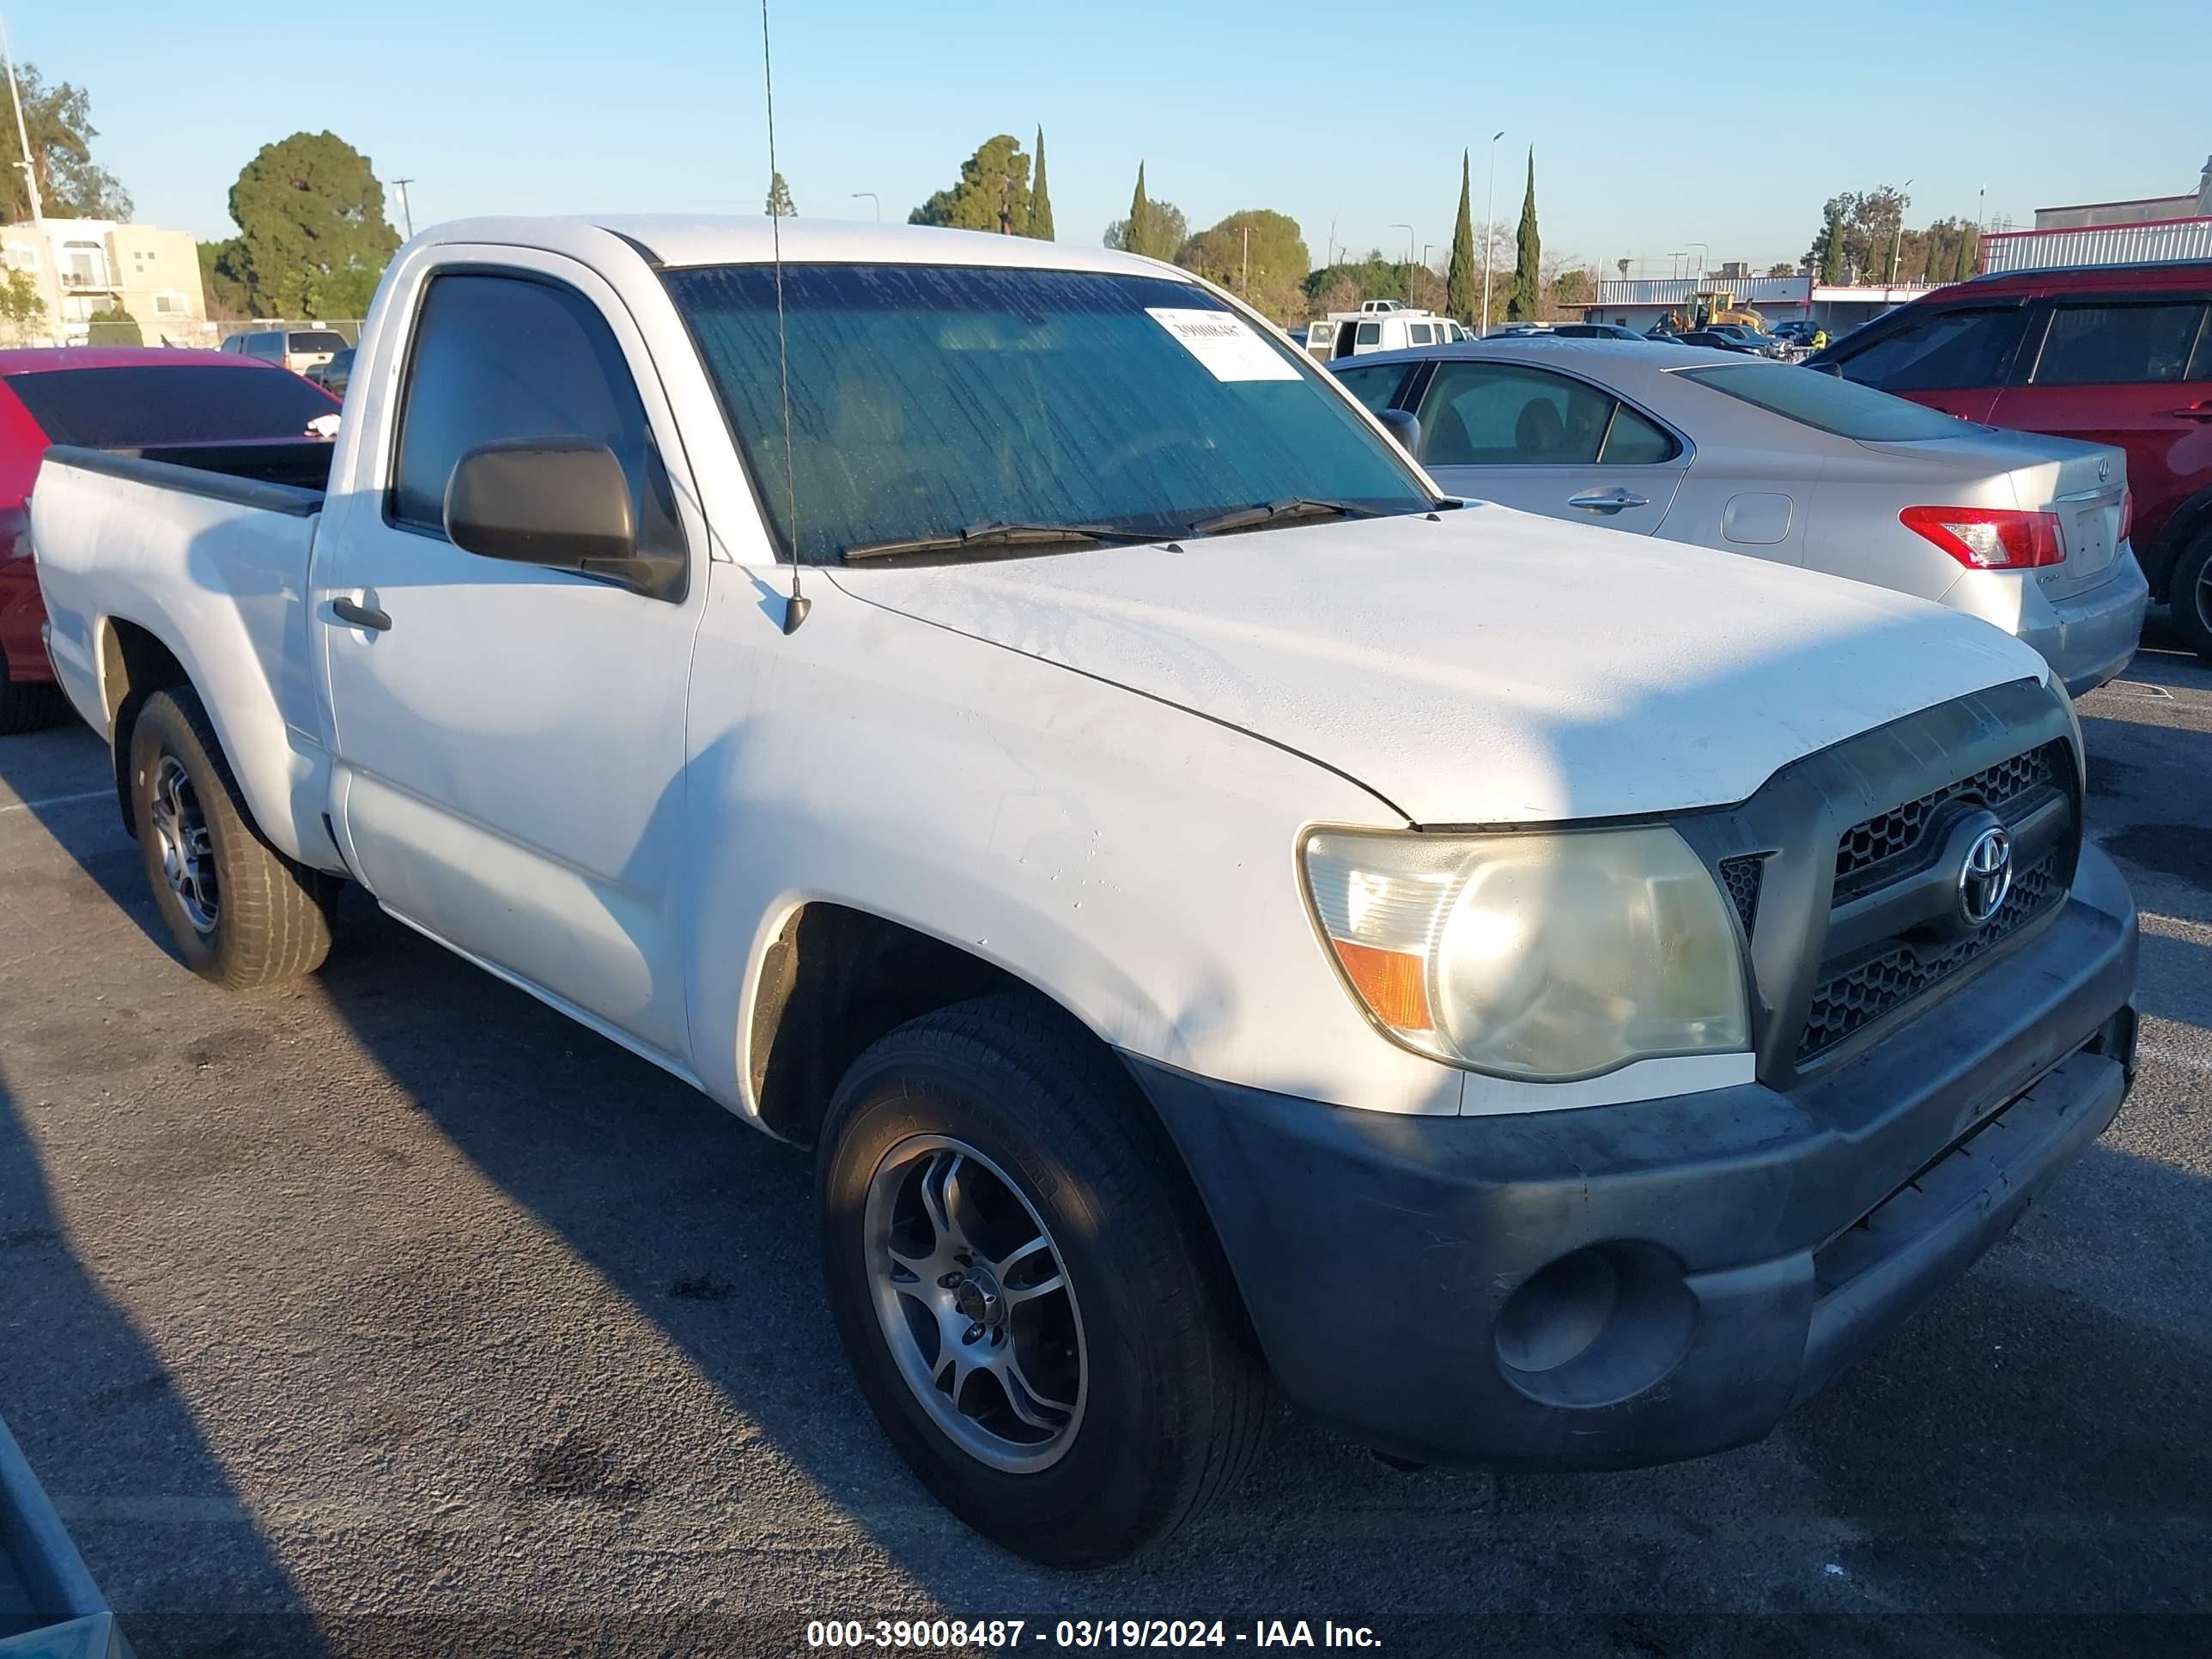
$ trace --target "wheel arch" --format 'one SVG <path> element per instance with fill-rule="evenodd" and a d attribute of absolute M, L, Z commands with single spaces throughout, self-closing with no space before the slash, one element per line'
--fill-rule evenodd
<path fill-rule="evenodd" d="M 104 617 L 100 626 L 100 684 L 111 750 L 112 775 L 117 790 L 118 808 L 126 833 L 136 838 L 137 830 L 131 799 L 129 771 L 132 732 L 147 699 L 158 690 L 193 684 L 190 674 L 177 654 L 152 630 L 123 617 Z"/>

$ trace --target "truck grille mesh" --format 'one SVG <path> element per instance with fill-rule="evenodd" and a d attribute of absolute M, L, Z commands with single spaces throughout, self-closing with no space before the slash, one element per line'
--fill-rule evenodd
<path fill-rule="evenodd" d="M 1917 852 L 1942 805 L 1962 797 L 1972 797 L 2000 813 L 2006 805 L 2034 788 L 2056 783 L 2062 775 L 2057 769 L 2067 749 L 2063 740 L 2014 757 L 1854 825 L 1838 840 L 1835 870 L 1839 898 L 1846 890 L 1861 891 L 1878 883 L 1884 872 L 1877 870 Z"/>
<path fill-rule="evenodd" d="M 1764 855 L 1731 857 L 1720 861 L 1719 868 L 1726 890 L 1741 919 L 1746 938 L 1749 938 L 1753 932 L 1765 866 Z"/>
<path fill-rule="evenodd" d="M 1900 942 L 1879 955 L 1821 981 L 1815 989 L 1796 1055 L 1800 1065 L 1812 1060 L 1866 1024 L 1937 986 L 2052 905 L 2063 894 L 2060 874 L 2062 850 L 2054 849 L 2016 878 L 1999 914 L 1974 935 L 1943 945 Z M 1963 784 L 1948 793 L 1966 793 Z"/>

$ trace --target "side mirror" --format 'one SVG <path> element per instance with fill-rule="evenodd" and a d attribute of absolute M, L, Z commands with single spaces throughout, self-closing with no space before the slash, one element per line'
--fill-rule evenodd
<path fill-rule="evenodd" d="M 1421 428 L 1418 418 L 1409 410 L 1393 409 L 1380 412 L 1377 417 L 1388 433 L 1417 461 L 1420 459 L 1422 440 Z"/>
<path fill-rule="evenodd" d="M 448 482 L 443 510 L 446 534 L 454 545 L 474 555 L 605 578 L 653 598 L 680 598 L 684 585 L 684 561 L 671 555 L 639 555 L 631 486 L 613 452 L 604 443 L 578 436 L 500 440 L 465 452 Z"/>

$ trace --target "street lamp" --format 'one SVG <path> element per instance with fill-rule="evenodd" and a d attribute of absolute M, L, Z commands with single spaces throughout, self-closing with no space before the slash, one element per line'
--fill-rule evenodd
<path fill-rule="evenodd" d="M 1408 238 L 1406 283 L 1407 299 L 1410 306 L 1413 298 L 1412 270 L 1414 240 L 1414 228 L 1409 225 L 1394 224 L 1389 228 L 1407 229 Z"/>
<path fill-rule="evenodd" d="M 1909 178 L 1899 191 L 1898 218 L 1893 240 L 1892 264 L 1888 283 L 1893 287 L 1898 282 L 1904 213 L 1909 204 L 1909 198 L 1903 192 L 1909 189 L 1913 180 Z"/>
<path fill-rule="evenodd" d="M 1686 247 L 1700 250 L 1700 255 L 1697 263 L 1695 276 L 1702 277 L 1705 260 L 1704 256 L 1710 253 L 1710 245 L 1701 242 L 1692 241 L 1686 244 Z"/>
<path fill-rule="evenodd" d="M 876 192 L 869 191 L 852 192 L 852 199 L 869 198 L 874 207 L 874 215 L 876 222 L 879 223 L 881 220 L 880 202 Z"/>
<path fill-rule="evenodd" d="M 1670 252 L 1669 259 L 1676 262 L 1672 268 L 1670 274 L 1674 278 L 1679 278 L 1681 274 L 1680 261 L 1687 257 L 1683 251 Z"/>
<path fill-rule="evenodd" d="M 1482 312 L 1478 331 L 1479 337 L 1486 337 L 1490 306 L 1492 233 L 1494 222 L 1494 193 L 1496 146 L 1504 135 L 1502 130 L 1493 134 L 1491 144 L 1483 234 L 1484 248 L 1484 265 Z"/>

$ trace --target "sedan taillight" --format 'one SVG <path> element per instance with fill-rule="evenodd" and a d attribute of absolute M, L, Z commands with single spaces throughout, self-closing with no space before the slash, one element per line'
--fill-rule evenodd
<path fill-rule="evenodd" d="M 2065 559 L 2065 550 L 2057 514 L 1991 507 L 1917 506 L 1905 507 L 1899 515 L 1901 522 L 1971 569 L 2014 569 L 2057 565 Z"/>
<path fill-rule="evenodd" d="M 2134 513 L 2134 504 L 2131 487 L 2124 490 L 2124 494 L 2118 540 L 2120 544 L 2129 541 L 2131 532 Z"/>

